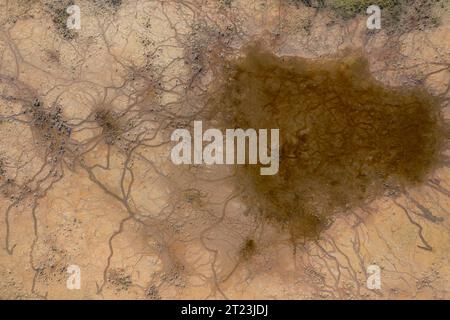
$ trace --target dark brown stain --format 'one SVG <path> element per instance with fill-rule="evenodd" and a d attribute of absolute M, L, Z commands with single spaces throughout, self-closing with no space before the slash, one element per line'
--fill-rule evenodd
<path fill-rule="evenodd" d="M 426 92 L 423 88 L 391 88 L 381 85 L 370 73 L 367 60 L 363 56 L 352 54 L 340 59 L 312 60 L 295 57 L 279 57 L 266 50 L 260 45 L 251 45 L 244 50 L 243 57 L 233 62 L 221 80 L 219 93 L 214 97 L 213 118 L 219 119 L 225 128 L 280 128 L 280 168 L 278 174 L 273 176 L 260 176 L 259 165 L 239 166 L 237 180 L 245 186 L 247 201 L 265 217 L 282 225 L 289 231 L 294 239 L 315 239 L 330 224 L 335 213 L 364 205 L 386 192 L 388 188 L 398 190 L 423 182 L 428 173 L 440 165 L 440 155 L 448 135 L 448 131 L 441 114 L 440 101 Z"/>

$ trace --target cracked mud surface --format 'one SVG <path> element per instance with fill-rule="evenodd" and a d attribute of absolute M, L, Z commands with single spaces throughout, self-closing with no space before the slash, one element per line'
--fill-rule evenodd
<path fill-rule="evenodd" d="M 350 206 L 338 206 L 331 222 L 314 238 L 293 237 L 280 223 L 257 212 L 250 190 L 234 166 L 173 165 L 170 160 L 170 133 L 176 128 L 189 128 L 193 121 L 210 115 L 210 103 L 221 94 L 216 85 L 225 79 L 227 68 L 245 52 L 241 49 L 253 42 L 263 42 L 266 50 L 280 57 L 292 56 L 318 61 L 359 53 L 367 59 L 368 71 L 382 86 L 423 88 L 439 102 L 439 117 L 448 127 L 450 92 L 450 14 L 448 1 L 404 1 L 402 8 L 390 8 L 381 31 L 367 30 L 365 12 L 343 17 L 326 1 L 110 1 L 92 0 L 76 1 L 81 10 L 81 30 L 67 30 L 65 8 L 75 1 L 15 1 L 0 0 L 0 244 L 0 299 L 222 299 L 450 299 L 450 183 L 448 138 L 443 138 L 439 165 L 429 166 L 418 183 L 400 186 L 389 178 L 378 182 L 376 196 Z M 381 270 L 381 290 L 371 290 L 366 287 L 368 265 L 378 265 Z M 66 286 L 69 265 L 81 267 L 81 289 L 69 290 Z M 296 193 L 287 188 L 275 197 L 279 198 Z"/>

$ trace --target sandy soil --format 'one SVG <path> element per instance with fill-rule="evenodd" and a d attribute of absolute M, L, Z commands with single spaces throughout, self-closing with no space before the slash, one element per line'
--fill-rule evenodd
<path fill-rule="evenodd" d="M 377 31 L 367 30 L 365 15 L 343 20 L 327 8 L 306 7 L 301 1 L 150 1 L 128 0 L 119 1 L 81 0 L 75 2 L 81 9 L 81 30 L 66 30 L 64 9 L 71 1 L 0 1 L 0 299 L 223 299 L 450 299 L 450 293 L 450 172 L 447 165 L 432 171 L 425 183 L 400 194 L 387 194 L 362 207 L 343 212 L 318 240 L 294 244 L 281 228 L 247 212 L 248 208 L 230 168 L 225 166 L 174 166 L 170 161 L 170 132 L 176 127 L 185 126 L 193 113 L 203 108 L 209 87 L 224 57 L 238 56 L 240 47 L 251 41 L 263 39 L 276 54 L 316 58 L 333 56 L 345 49 L 360 50 L 368 57 L 373 75 L 384 84 L 393 86 L 421 84 L 434 95 L 443 97 L 443 115 L 450 119 L 450 16 L 448 2 L 443 1 L 432 9 L 439 22 L 432 26 L 422 17 L 408 16 L 410 23 L 402 23 L 401 28 L 388 25 Z M 381 289 L 367 289 L 367 266 L 376 264 L 381 268 Z M 78 265 L 81 272 L 81 289 L 67 289 L 69 265 Z M 248 238 L 255 242 L 250 255 L 241 255 Z"/>

